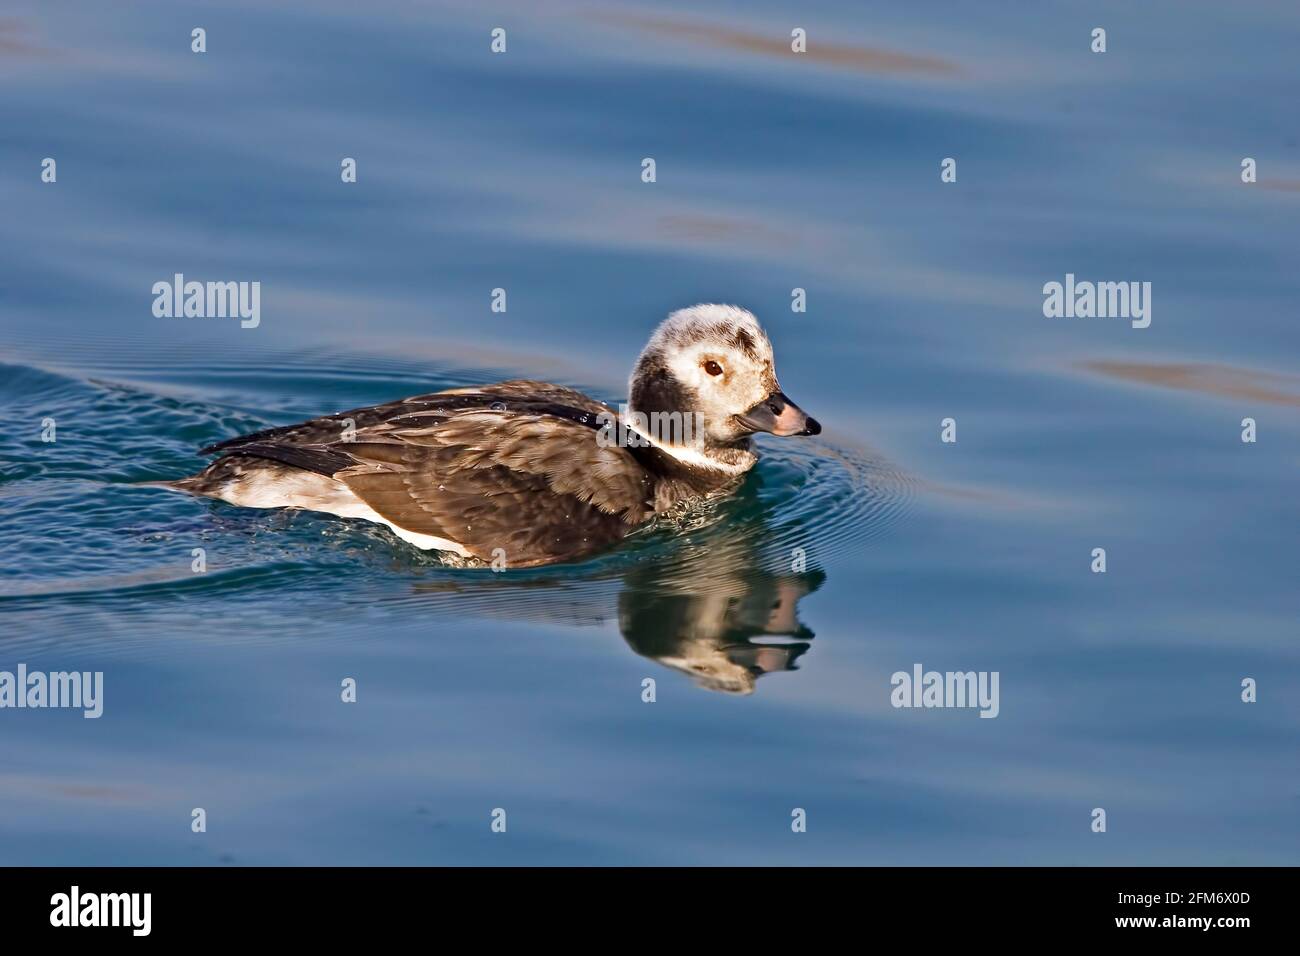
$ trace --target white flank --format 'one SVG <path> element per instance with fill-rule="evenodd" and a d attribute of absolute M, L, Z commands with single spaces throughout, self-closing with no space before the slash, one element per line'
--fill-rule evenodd
<path fill-rule="evenodd" d="M 421 549 L 451 552 L 467 558 L 471 554 L 463 545 L 450 540 L 401 528 L 372 508 L 343 483 L 322 475 L 304 473 L 293 477 L 250 475 L 222 489 L 220 499 L 243 507 L 260 508 L 290 507 L 320 512 L 342 517 L 363 519 L 387 526 L 399 537 Z"/>

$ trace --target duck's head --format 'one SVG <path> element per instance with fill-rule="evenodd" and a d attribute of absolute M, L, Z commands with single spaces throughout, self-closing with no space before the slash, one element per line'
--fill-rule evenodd
<path fill-rule="evenodd" d="M 703 304 L 673 312 L 656 330 L 636 363 L 630 382 L 630 410 L 649 417 L 655 414 L 691 416 L 701 426 L 692 447 L 705 458 L 704 464 L 731 471 L 744 470 L 753 464 L 748 438 L 760 431 L 780 436 L 817 435 L 822 428 L 782 392 L 776 376 L 771 342 L 753 314 L 736 306 Z"/>

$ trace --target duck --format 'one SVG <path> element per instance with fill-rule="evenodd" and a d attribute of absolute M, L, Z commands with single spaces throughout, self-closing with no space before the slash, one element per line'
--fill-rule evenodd
<path fill-rule="evenodd" d="M 439 391 L 228 438 L 199 450 L 217 458 L 196 474 L 156 485 L 242 507 L 301 509 L 378 523 L 415 547 L 497 570 L 570 562 L 606 550 L 663 514 L 734 489 L 758 461 L 753 435 L 813 436 L 822 426 L 785 395 L 777 379 L 771 341 L 752 312 L 733 305 L 700 304 L 672 312 L 654 331 L 632 369 L 628 401 L 617 409 L 564 385 L 524 379 Z"/>

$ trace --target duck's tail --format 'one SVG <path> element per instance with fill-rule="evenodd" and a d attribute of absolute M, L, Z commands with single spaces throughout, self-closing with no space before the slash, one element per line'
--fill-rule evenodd
<path fill-rule="evenodd" d="M 177 492 L 188 493 L 193 493 L 189 484 L 196 476 L 174 480 L 144 481 L 131 483 L 135 487 L 159 488 Z"/>

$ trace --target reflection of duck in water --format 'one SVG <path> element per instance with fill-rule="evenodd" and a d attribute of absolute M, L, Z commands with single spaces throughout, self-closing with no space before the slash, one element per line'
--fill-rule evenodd
<path fill-rule="evenodd" d="M 717 590 L 663 589 L 651 583 L 643 587 L 630 580 L 619 596 L 619 626 L 624 637 L 636 653 L 688 674 L 703 688 L 736 694 L 752 694 L 758 677 L 769 672 L 796 669 L 796 660 L 809 649 L 813 633 L 797 619 L 797 602 L 820 586 L 826 576 L 820 571 L 779 575 L 756 571 L 736 574 L 729 582 L 711 582 Z M 762 642 L 762 638 L 791 638 L 781 643 Z"/>
<path fill-rule="evenodd" d="M 620 631 L 634 652 L 691 676 L 701 688 L 733 694 L 753 694 L 758 677 L 768 673 L 797 669 L 797 660 L 809 649 L 814 633 L 797 618 L 797 602 L 823 585 L 826 575 L 820 568 L 806 569 L 804 554 L 795 570 L 793 546 L 799 541 L 769 521 L 771 485 L 765 489 L 769 473 L 757 468 L 732 496 L 716 504 L 714 517 L 705 528 L 688 530 L 675 549 L 658 560 L 640 562 L 626 573 L 617 599 Z"/>

